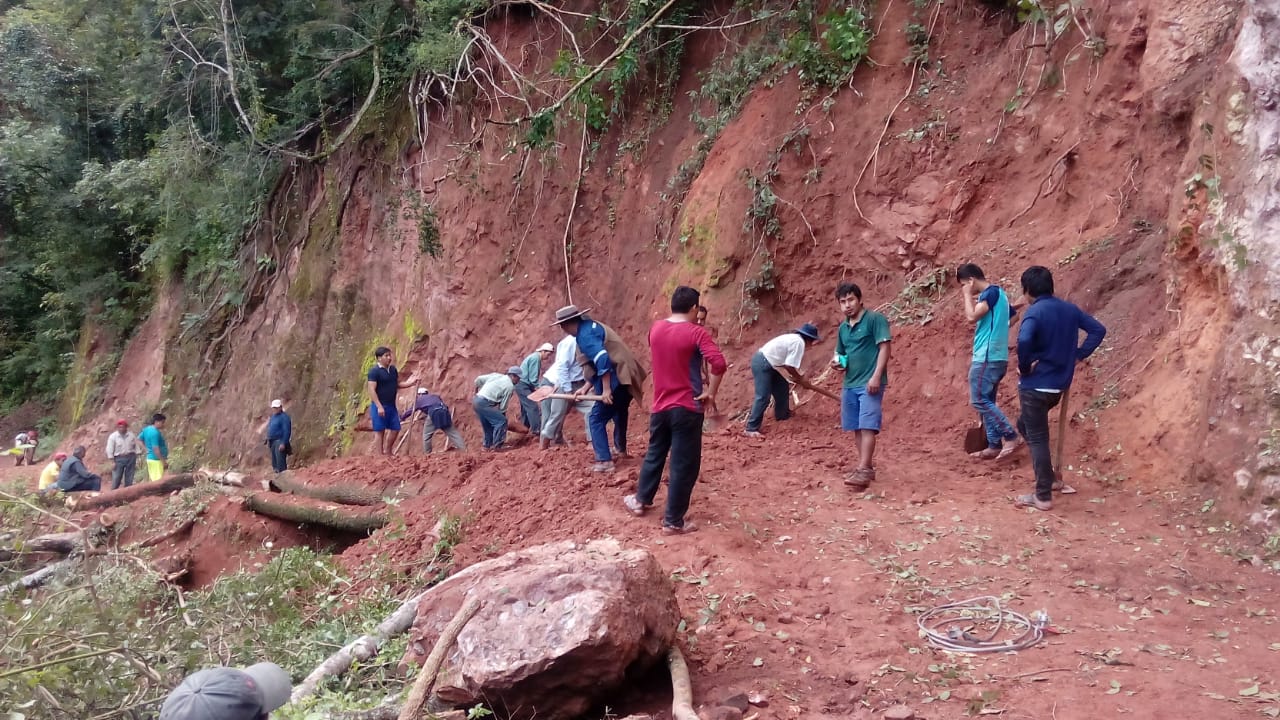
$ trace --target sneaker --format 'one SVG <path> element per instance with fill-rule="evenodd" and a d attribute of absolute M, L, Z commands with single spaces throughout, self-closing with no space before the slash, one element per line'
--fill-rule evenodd
<path fill-rule="evenodd" d="M 1047 501 L 1039 500 L 1033 493 L 1016 497 L 1014 501 L 1015 507 L 1028 507 L 1043 511 L 1049 511 L 1053 508 L 1052 501 Z"/>
<path fill-rule="evenodd" d="M 755 431 L 748 430 L 743 432 L 745 437 L 756 439 L 763 439 L 764 437 L 762 433 Z"/>
<path fill-rule="evenodd" d="M 636 496 L 634 494 L 623 497 L 623 503 L 630 513 L 638 517 L 644 515 L 646 511 L 652 505 L 646 505 L 640 502 Z"/>
<path fill-rule="evenodd" d="M 597 462 L 590 466 L 589 471 L 595 473 L 610 473 L 616 470 L 615 462 L 609 461 Z"/>
<path fill-rule="evenodd" d="M 662 527 L 662 534 L 665 536 L 681 535 L 696 532 L 698 528 L 695 523 L 686 521 L 682 526 L 678 527 L 664 524 Z"/>
<path fill-rule="evenodd" d="M 1004 441 L 998 455 L 994 458 L 997 460 L 1002 460 L 1012 455 L 1025 446 L 1025 440 L 1020 436 L 1016 436 L 1013 439 Z"/>

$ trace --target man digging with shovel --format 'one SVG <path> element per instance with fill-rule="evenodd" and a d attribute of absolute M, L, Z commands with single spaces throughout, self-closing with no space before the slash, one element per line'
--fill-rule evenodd
<path fill-rule="evenodd" d="M 1056 481 L 1049 443 L 1048 411 L 1062 402 L 1065 410 L 1060 416 L 1059 455 L 1066 420 L 1065 405 L 1077 363 L 1089 357 L 1105 338 L 1106 327 L 1073 304 L 1056 298 L 1051 270 L 1041 266 L 1032 266 L 1021 275 L 1021 286 L 1031 305 L 1026 311 L 1019 331 L 1017 346 L 1021 414 L 1017 422 L 1018 430 L 1029 446 L 1035 475 L 1035 493 L 1015 497 L 1015 505 L 1045 511 L 1052 509 L 1052 496 Z M 1086 333 L 1084 342 L 1078 341 L 1081 329 Z"/>

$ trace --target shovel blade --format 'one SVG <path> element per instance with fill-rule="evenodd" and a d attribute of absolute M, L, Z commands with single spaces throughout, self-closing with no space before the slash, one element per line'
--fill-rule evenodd
<path fill-rule="evenodd" d="M 529 395 L 529 400 L 536 402 L 540 402 L 546 399 L 554 393 L 554 388 L 550 386 L 541 386 Z"/>
<path fill-rule="evenodd" d="M 987 448 L 988 444 L 985 431 L 982 426 L 970 427 L 966 432 L 963 441 L 965 453 L 973 453 L 980 452 Z"/>

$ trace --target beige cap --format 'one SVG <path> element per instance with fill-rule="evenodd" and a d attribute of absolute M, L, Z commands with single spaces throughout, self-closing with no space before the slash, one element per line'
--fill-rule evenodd
<path fill-rule="evenodd" d="M 544 343 L 538 348 L 538 351 L 554 352 L 554 346 L 550 342 Z"/>
<path fill-rule="evenodd" d="M 283 400 L 278 398 L 271 401 L 271 408 L 283 408 Z"/>

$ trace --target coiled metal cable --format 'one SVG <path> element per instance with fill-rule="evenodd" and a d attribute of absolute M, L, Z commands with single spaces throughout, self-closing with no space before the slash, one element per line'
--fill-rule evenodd
<path fill-rule="evenodd" d="M 1031 618 L 1001 606 L 999 598 L 994 596 L 981 596 L 936 607 L 920 615 L 917 622 L 921 633 L 933 647 L 953 652 L 972 653 L 984 653 L 1016 651 L 1032 647 L 1043 639 L 1043 632 L 1050 622 L 1047 614 L 1039 611 L 1032 614 Z M 985 638 L 978 633 L 987 630 Z"/>

